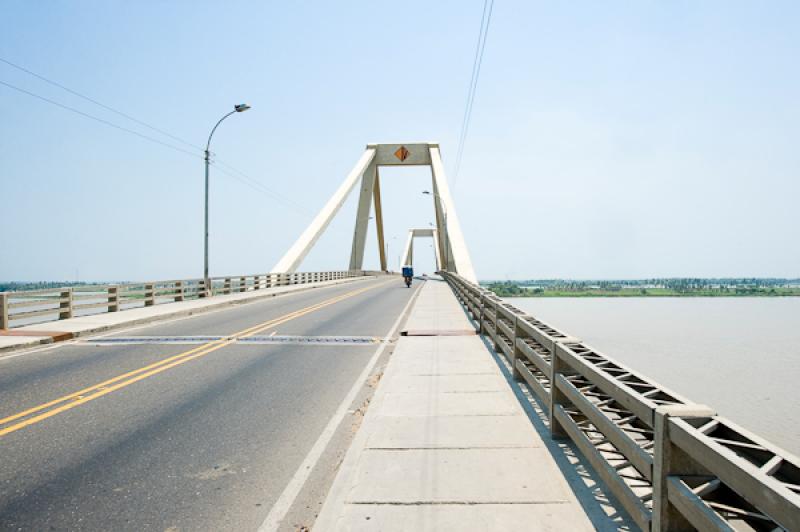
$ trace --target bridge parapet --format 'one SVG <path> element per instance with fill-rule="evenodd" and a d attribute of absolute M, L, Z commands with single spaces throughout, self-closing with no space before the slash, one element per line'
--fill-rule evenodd
<path fill-rule="evenodd" d="M 552 438 L 570 438 L 642 530 L 800 530 L 800 459 L 727 420 L 705 406 L 694 403 L 572 337 L 514 307 L 487 290 L 453 273 L 443 274 L 474 321 L 474 327 L 492 341 L 497 352 L 503 354 L 518 381 L 523 379 L 548 411 Z"/>
<path fill-rule="evenodd" d="M 209 278 L 208 282 L 203 279 L 170 280 L 139 283 L 82 285 L 71 287 L 61 287 L 13 292 L 0 292 L 0 329 L 8 329 L 17 324 L 53 321 L 84 315 L 112 312 L 171 302 L 292 285 L 315 283 L 368 275 L 377 275 L 381 272 L 351 271 L 327 271 L 322 272 L 264 273 Z"/>

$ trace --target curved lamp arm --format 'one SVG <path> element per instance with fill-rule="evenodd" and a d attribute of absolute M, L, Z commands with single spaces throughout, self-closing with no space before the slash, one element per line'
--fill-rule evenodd
<path fill-rule="evenodd" d="M 230 112 L 225 115 L 219 120 L 211 131 L 211 132 L 208 138 L 206 149 L 206 154 L 208 154 L 209 149 L 211 140 L 214 133 L 218 126 L 226 119 L 226 118 L 239 111 L 235 110 Z"/>

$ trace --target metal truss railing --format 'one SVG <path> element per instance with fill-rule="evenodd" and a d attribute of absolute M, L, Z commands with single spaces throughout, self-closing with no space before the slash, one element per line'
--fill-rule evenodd
<path fill-rule="evenodd" d="M 642 530 L 800 530 L 800 461 L 789 453 L 728 421 L 704 405 L 697 405 L 576 339 L 512 306 L 490 292 L 451 272 L 443 274 L 474 321 L 475 328 L 493 342 L 495 350 L 506 358 L 516 379 L 525 382 L 548 411 L 552 437 L 570 438 Z"/>

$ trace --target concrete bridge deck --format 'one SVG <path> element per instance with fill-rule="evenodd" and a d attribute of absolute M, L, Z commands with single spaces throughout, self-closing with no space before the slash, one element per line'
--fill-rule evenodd
<path fill-rule="evenodd" d="M 314 278 L 308 286 L 255 288 L 242 282 L 240 293 L 47 323 L 52 331 L 79 335 L 77 339 L 30 348 L 25 337 L 6 336 L 7 348 L 24 348 L 0 356 L 0 529 L 235 530 L 412 530 L 720 529 L 800 530 L 800 461 L 788 453 L 552 327 L 453 273 L 406 289 L 398 277 L 345 272 L 335 284 L 305 273 L 288 281 Z"/>
<path fill-rule="evenodd" d="M 387 366 L 361 428 L 346 457 L 316 525 L 319 530 L 433 531 L 438 530 L 592 530 L 593 526 L 546 446 L 523 410 L 489 350 L 472 327 L 448 285 L 436 280 L 425 283 L 410 313 L 404 332 Z"/>

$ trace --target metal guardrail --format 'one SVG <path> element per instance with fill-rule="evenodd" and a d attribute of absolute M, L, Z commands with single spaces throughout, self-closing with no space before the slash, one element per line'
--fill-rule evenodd
<path fill-rule="evenodd" d="M 265 289 L 273 287 L 320 282 L 367 275 L 372 273 L 357 271 L 332 271 L 328 272 L 274 273 L 210 278 L 207 289 L 205 279 L 174 280 L 110 285 L 85 285 L 16 292 L 0 292 L 0 329 L 9 329 L 17 322 L 39 323 L 93 314 L 118 311 L 216 295 Z"/>
<path fill-rule="evenodd" d="M 738 426 L 703 405 L 697 405 L 583 343 L 521 311 L 490 292 L 452 273 L 443 274 L 473 319 L 476 329 L 492 341 L 495 349 L 507 359 L 517 380 L 524 380 L 548 410 L 552 438 L 570 438 L 642 530 L 670 531 L 685 530 L 777 530 L 800 531 L 800 459 Z"/>

